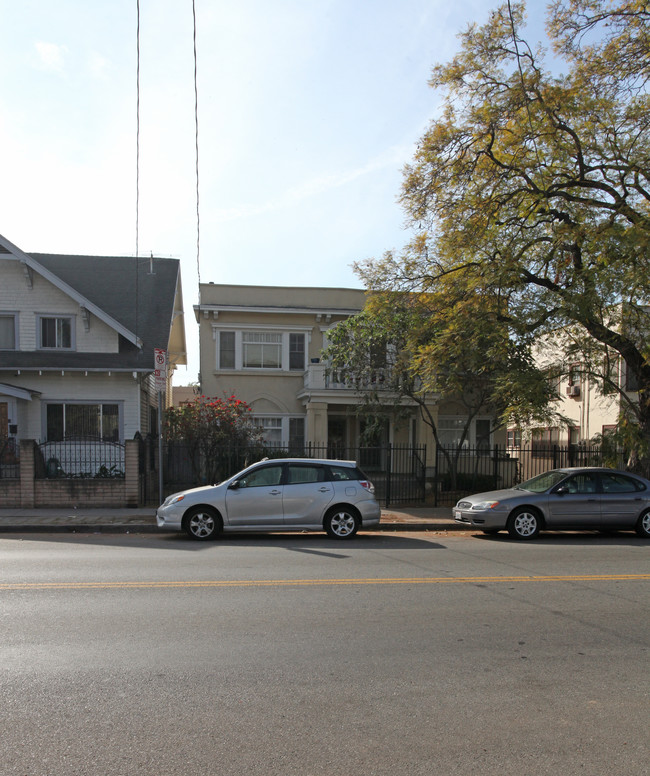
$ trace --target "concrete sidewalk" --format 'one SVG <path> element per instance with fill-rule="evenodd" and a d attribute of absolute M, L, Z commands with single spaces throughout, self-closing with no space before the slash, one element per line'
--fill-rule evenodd
<path fill-rule="evenodd" d="M 157 532 L 155 517 L 155 508 L 91 509 L 85 508 L 41 509 L 0 508 L 0 533 L 35 532 L 82 532 L 127 533 Z M 382 508 L 382 519 L 379 527 L 371 530 L 388 531 L 432 531 L 471 530 L 470 526 L 454 523 L 450 507 L 414 507 L 412 508 Z"/>

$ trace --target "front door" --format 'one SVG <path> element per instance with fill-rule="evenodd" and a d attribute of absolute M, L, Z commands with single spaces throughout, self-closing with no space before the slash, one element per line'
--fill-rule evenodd
<path fill-rule="evenodd" d="M 283 486 L 281 485 L 283 469 L 282 464 L 268 464 L 259 467 L 248 473 L 238 480 L 236 487 L 227 489 L 226 502 L 227 523 L 232 526 L 281 526 L 283 522 Z"/>

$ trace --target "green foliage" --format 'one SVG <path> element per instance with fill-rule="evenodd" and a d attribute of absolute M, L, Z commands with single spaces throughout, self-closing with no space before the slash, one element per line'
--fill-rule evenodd
<path fill-rule="evenodd" d="M 484 26 L 471 25 L 460 37 L 462 47 L 452 61 L 434 67 L 430 85 L 445 92 L 445 108 L 421 139 L 412 164 L 406 167 L 401 199 L 409 220 L 419 233 L 399 257 L 391 254 L 356 267 L 371 292 L 417 292 L 437 301 L 439 314 L 432 315 L 421 330 L 428 344 L 413 355 L 424 384 L 433 388 L 465 383 L 469 374 L 482 375 L 481 360 L 494 379 L 493 399 L 508 396 L 505 409 L 523 418 L 540 406 L 533 390 L 516 391 L 517 384 L 534 390 L 528 355 L 532 340 L 569 327 L 594 355 L 624 359 L 639 385 L 638 400 L 628 404 L 644 439 L 650 439 L 650 315 L 650 101 L 646 87 L 650 71 L 649 7 L 639 0 L 559 0 L 549 8 L 549 40 L 567 67 L 561 76 L 545 70 L 543 51 L 532 48 L 521 35 L 526 12 L 522 3 L 505 4 L 495 10 Z M 468 374 L 439 368 L 447 353 L 461 355 Z M 528 364 L 520 375 L 512 371 L 518 362 Z M 606 374 L 600 366 L 593 374 Z"/>

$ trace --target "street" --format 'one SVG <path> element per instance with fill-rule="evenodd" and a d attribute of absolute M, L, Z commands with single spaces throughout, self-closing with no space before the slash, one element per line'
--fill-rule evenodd
<path fill-rule="evenodd" d="M 237 535 L 202 544 L 176 534 L 3 534 L 0 538 L 0 621 L 2 628 L 0 719 L 3 733 L 0 776 L 170 776 L 174 774 L 313 776 L 470 774 L 641 775 L 648 772 L 650 545 L 632 535 L 548 534 L 533 543 L 515 543 L 506 538 L 432 533 L 362 533 L 352 542 L 337 542 L 317 534 Z"/>

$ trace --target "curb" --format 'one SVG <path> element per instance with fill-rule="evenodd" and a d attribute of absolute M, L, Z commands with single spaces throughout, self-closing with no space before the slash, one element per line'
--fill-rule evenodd
<path fill-rule="evenodd" d="M 73 524 L 31 524 L 0 525 L 0 534 L 17 533 L 53 533 L 130 534 L 137 533 L 160 534 L 166 533 L 172 535 L 174 531 L 165 531 L 158 529 L 156 525 L 132 523 L 94 524 L 83 523 Z M 447 522 L 443 523 L 406 523 L 386 522 L 377 527 L 361 532 L 369 533 L 443 532 L 463 532 L 472 530 L 471 526 Z M 290 533 L 301 533 L 299 532 L 286 532 Z"/>

